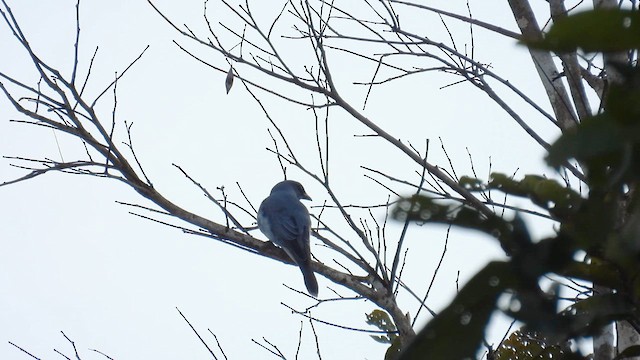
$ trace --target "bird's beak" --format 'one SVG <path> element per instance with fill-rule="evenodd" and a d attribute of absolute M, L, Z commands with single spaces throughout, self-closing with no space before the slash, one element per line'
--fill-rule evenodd
<path fill-rule="evenodd" d="M 302 199 L 310 200 L 311 201 L 312 199 L 308 194 L 304 193 L 301 198 Z"/>

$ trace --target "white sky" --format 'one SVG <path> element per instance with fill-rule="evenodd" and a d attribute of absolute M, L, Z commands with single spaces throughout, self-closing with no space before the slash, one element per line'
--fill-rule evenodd
<path fill-rule="evenodd" d="M 302 310 L 315 302 L 288 290 L 282 283 L 301 290 L 305 289 L 298 269 L 258 257 L 208 238 L 192 236 L 133 216 L 118 201 L 151 205 L 122 183 L 104 179 L 63 174 L 51 174 L 0 189 L 0 265 L 0 359 L 27 359 L 8 340 L 43 358 L 57 358 L 54 348 L 71 357 L 71 346 L 60 334 L 62 330 L 75 342 L 84 360 L 104 358 L 88 349 L 97 349 L 117 359 L 204 359 L 210 356 L 174 308 L 179 307 L 212 347 L 215 343 L 207 328 L 216 334 L 229 358 L 271 358 L 270 354 L 250 341 L 266 338 L 290 358 L 295 358 L 300 322 L 304 322 L 300 359 L 313 358 L 315 346 L 308 322 L 286 309 L 281 302 Z M 270 146 L 269 123 L 247 91 L 237 82 L 228 96 L 224 89 L 224 75 L 206 68 L 180 51 L 171 40 L 197 48 L 169 28 L 144 0 L 84 1 L 81 5 L 81 73 L 83 77 L 95 46 L 100 46 L 87 92 L 92 99 L 149 44 L 147 53 L 118 84 L 117 139 L 124 142 L 123 121 L 133 122 L 133 142 L 141 162 L 157 189 L 176 204 L 205 217 L 222 222 L 221 212 L 170 164 L 177 163 L 211 192 L 223 185 L 232 200 L 245 204 L 234 183 L 238 181 L 255 207 L 282 176 L 278 162 L 265 148 Z M 430 72 L 374 88 L 364 113 L 391 134 L 422 149 L 427 138 L 431 140 L 431 162 L 449 168 L 437 137 L 442 137 L 458 175 L 471 174 L 466 147 L 471 151 L 478 176 L 487 180 L 491 156 L 493 172 L 552 173 L 542 162 L 543 151 L 485 95 L 466 84 L 440 89 L 458 78 Z M 378 139 L 352 136 L 371 133 L 339 110 L 331 110 L 332 185 L 345 204 L 378 204 L 386 202 L 388 191 L 364 177 L 363 165 L 415 182 L 416 165 L 403 158 L 400 152 Z M 31 44 L 41 57 L 68 76 L 71 72 L 75 23 L 75 1 L 9 1 Z M 48 129 L 8 122 L 20 118 L 3 97 L 0 101 L 0 155 L 72 160 L 84 156 L 79 141 Z M 453 228 L 445 259 L 427 304 L 440 310 L 454 296 L 458 270 L 461 285 L 488 261 L 503 254 L 494 240 Z M 475 56 L 548 108 L 527 52 L 510 40 L 475 28 Z M 425 292 L 443 248 L 446 230 L 443 226 L 411 227 L 406 243 L 410 250 L 403 279 L 420 295 Z M 261 94 L 271 114 L 284 131 L 298 157 L 311 169 L 319 172 L 312 114 L 307 110 Z M 316 323 L 323 358 L 380 359 L 385 349 L 366 335 Z M 367 88 L 352 85 L 353 81 L 368 81 L 376 67 L 333 53 L 331 64 L 344 96 L 361 109 Z M 33 85 L 39 79 L 4 23 L 0 28 L 0 70 Z M 350 327 L 367 328 L 364 315 L 375 308 L 370 302 L 347 301 L 322 304 L 311 313 L 317 318 Z M 196 32 L 204 31 L 201 0 L 154 2 L 179 24 L 187 23 Z M 515 30 L 515 24 L 505 1 L 493 1 L 494 6 L 471 2 L 475 17 Z M 406 12 L 401 17 L 403 25 L 444 42 L 450 42 L 437 18 Z M 282 51 L 299 72 L 309 56 L 307 42 L 281 40 Z M 508 94 L 504 94 L 549 142 L 558 134 L 545 120 Z M 307 205 L 318 206 L 329 198 L 320 186 L 292 168 L 288 175 L 304 184 L 314 201 Z M 0 182 L 22 176 L 26 172 L 9 166 L 12 161 L 0 158 Z M 211 17 L 218 21 L 236 23 L 218 2 L 210 1 Z M 347 296 L 351 293 L 319 276 L 321 299 L 334 294 L 327 287 Z M 431 5 L 464 14 L 465 1 L 430 1 Z M 261 8 L 256 3 L 254 12 L 266 25 L 282 6 Z M 97 109 L 104 122 L 111 121 L 112 92 Z M 468 29 L 448 21 L 462 48 L 468 41 Z M 413 315 L 417 309 L 417 302 L 402 294 L 399 307 Z M 198 50 L 199 54 L 218 66 L 228 67 L 219 54 Z M 494 327 L 488 341 L 497 343 L 505 329 L 502 323 Z M 311 251 L 322 260 L 331 261 L 330 254 L 315 243 Z M 536 222 L 532 230 L 539 235 L 550 232 L 548 224 Z M 278 32 L 291 35 L 291 18 L 285 17 Z M 396 239 L 400 226 L 390 224 L 388 238 Z M 294 91 L 289 87 L 269 81 L 276 91 Z M 354 237 L 336 217 L 335 225 L 347 236 Z M 395 190 L 406 193 L 411 189 L 394 186 Z M 430 319 L 423 311 L 420 322 Z"/>

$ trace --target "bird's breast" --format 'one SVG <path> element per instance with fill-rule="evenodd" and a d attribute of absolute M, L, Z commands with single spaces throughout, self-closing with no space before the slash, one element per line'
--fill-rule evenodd
<path fill-rule="evenodd" d="M 257 219 L 258 227 L 263 234 L 270 240 L 273 241 L 273 233 L 269 221 L 262 211 L 258 211 Z"/>

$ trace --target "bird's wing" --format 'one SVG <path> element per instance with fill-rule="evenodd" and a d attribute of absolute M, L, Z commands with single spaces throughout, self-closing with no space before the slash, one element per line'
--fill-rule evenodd
<path fill-rule="evenodd" d="M 302 260 L 306 262 L 310 260 L 309 238 L 310 224 L 308 216 L 306 213 L 296 213 L 291 216 L 287 224 L 293 224 L 292 233 L 296 235 L 292 240 L 295 245 L 293 248 L 297 257 L 296 262 L 301 263 L 297 260 Z"/>
<path fill-rule="evenodd" d="M 271 241 L 285 249 L 296 263 L 306 262 L 310 260 L 309 249 L 309 239 L 310 221 L 308 213 L 305 207 L 296 198 L 294 202 L 287 199 L 281 199 L 276 197 L 265 200 L 261 207 L 261 211 L 262 215 L 268 223 L 271 234 L 267 234 Z"/>

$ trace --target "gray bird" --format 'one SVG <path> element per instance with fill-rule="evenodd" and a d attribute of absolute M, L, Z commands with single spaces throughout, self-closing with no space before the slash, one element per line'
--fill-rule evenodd
<path fill-rule="evenodd" d="M 299 182 L 288 180 L 277 183 L 273 188 L 269 196 L 262 202 L 258 211 L 257 220 L 260 231 L 272 242 L 282 248 L 299 267 L 303 275 L 305 284 L 309 293 L 314 296 L 318 296 L 318 284 L 311 266 L 310 241 L 310 230 L 311 222 L 308 210 L 300 201 L 300 199 L 312 200 Z"/>

